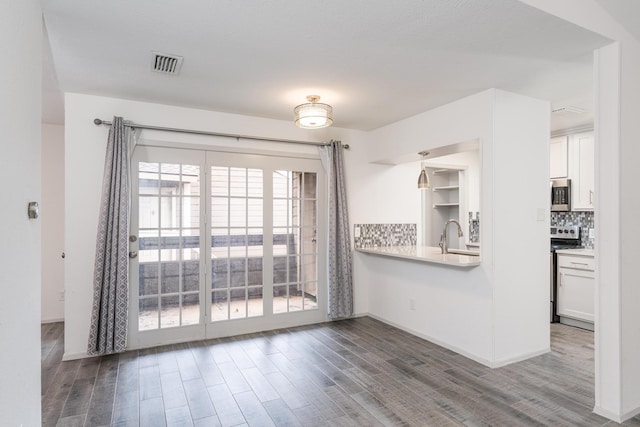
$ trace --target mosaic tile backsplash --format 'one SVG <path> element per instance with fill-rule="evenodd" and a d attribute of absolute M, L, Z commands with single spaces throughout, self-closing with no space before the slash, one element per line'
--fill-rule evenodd
<path fill-rule="evenodd" d="M 480 228 L 480 213 L 475 211 L 475 220 L 473 217 L 473 212 L 468 212 L 469 218 L 469 228 L 468 241 L 471 243 L 479 243 L 480 239 L 480 234 L 479 236 Z"/>
<path fill-rule="evenodd" d="M 594 239 L 589 239 L 589 228 L 594 228 L 594 213 L 589 211 L 585 212 L 551 212 L 550 222 L 551 226 L 560 226 L 571 225 L 580 227 L 580 234 L 583 248 L 594 248 Z"/>
<path fill-rule="evenodd" d="M 363 248 L 381 246 L 404 246 L 417 244 L 417 224 L 354 224 L 354 242 L 355 248 Z"/>

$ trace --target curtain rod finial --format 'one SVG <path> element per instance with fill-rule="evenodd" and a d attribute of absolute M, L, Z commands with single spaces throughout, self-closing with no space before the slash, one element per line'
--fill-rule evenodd
<path fill-rule="evenodd" d="M 95 125 L 100 125 L 104 122 L 101 119 L 97 118 L 95 118 L 93 122 L 94 122 Z"/>

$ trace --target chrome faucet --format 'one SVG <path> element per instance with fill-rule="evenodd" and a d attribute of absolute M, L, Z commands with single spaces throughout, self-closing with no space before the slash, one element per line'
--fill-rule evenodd
<path fill-rule="evenodd" d="M 453 219 L 449 219 L 444 225 L 443 232 L 442 232 L 440 240 L 439 245 L 441 249 L 441 253 L 444 254 L 448 253 L 447 242 L 447 228 L 450 223 L 454 223 L 457 225 L 458 233 L 458 237 L 463 237 L 463 232 L 460 224 L 457 220 Z"/>

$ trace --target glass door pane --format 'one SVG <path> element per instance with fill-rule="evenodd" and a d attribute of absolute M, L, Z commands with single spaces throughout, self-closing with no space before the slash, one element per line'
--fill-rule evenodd
<path fill-rule="evenodd" d="M 282 313 L 318 309 L 317 265 L 318 261 L 317 236 L 317 174 L 313 172 L 278 170 L 273 173 L 273 313 Z"/>
<path fill-rule="evenodd" d="M 161 163 L 139 162 L 138 167 L 138 241 L 138 272 L 138 331 L 144 331 L 196 324 L 200 323 L 200 311 L 199 296 L 201 283 L 200 270 L 200 197 L 200 166 L 171 163 Z"/>
<path fill-rule="evenodd" d="M 211 166 L 211 274 L 212 278 L 211 301 L 211 322 L 262 316 L 263 314 L 263 171 L 259 169 L 217 166 Z"/>

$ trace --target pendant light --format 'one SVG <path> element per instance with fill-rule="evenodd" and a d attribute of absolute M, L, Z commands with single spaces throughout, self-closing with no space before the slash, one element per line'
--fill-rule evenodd
<path fill-rule="evenodd" d="M 330 105 L 317 102 L 320 100 L 320 96 L 316 95 L 307 96 L 308 103 L 299 105 L 294 108 L 294 118 L 296 126 L 305 129 L 317 129 L 327 127 L 333 124 L 332 115 L 332 108 Z"/>
<path fill-rule="evenodd" d="M 425 189 L 429 189 L 430 187 L 429 177 L 426 168 L 424 161 L 429 152 L 425 151 L 424 151 L 417 153 L 422 156 L 421 165 L 421 171 L 418 180 L 418 189 L 424 190 Z"/>

